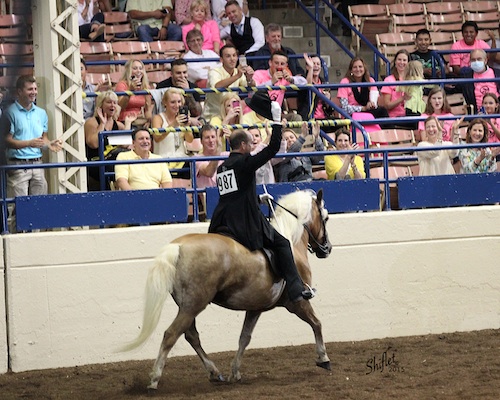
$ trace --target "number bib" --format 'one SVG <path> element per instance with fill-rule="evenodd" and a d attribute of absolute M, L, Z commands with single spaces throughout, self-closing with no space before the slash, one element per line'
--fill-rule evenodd
<path fill-rule="evenodd" d="M 238 188 L 234 173 L 234 170 L 230 169 L 217 174 L 217 182 L 219 193 L 220 195 L 224 195 L 232 193 L 238 191 Z"/>

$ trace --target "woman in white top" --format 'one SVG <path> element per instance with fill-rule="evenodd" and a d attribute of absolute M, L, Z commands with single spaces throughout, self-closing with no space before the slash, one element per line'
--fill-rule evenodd
<path fill-rule="evenodd" d="M 169 88 L 164 94 L 162 101 L 165 111 L 159 114 L 153 115 L 152 124 L 152 128 L 164 128 L 189 126 L 189 111 L 184 109 L 185 104 L 184 97 L 180 89 L 174 88 Z M 188 155 L 185 146 L 184 142 L 192 143 L 194 137 L 191 131 L 176 131 L 172 132 L 166 132 L 154 135 L 154 153 L 166 157 L 184 157 Z M 178 168 L 183 167 L 178 163 L 169 163 L 177 165 L 169 165 L 169 168 Z"/>
<path fill-rule="evenodd" d="M 419 164 L 419 176 L 430 176 L 456 174 L 451 161 L 458 156 L 458 149 L 448 149 L 446 150 L 437 150 L 421 151 L 417 152 Z M 437 146 L 446 146 L 460 143 L 458 127 L 465 117 L 455 121 L 452 126 L 453 142 L 445 141 L 442 140 L 443 134 L 443 128 L 438 120 L 435 116 L 431 116 L 426 119 L 424 123 L 426 135 L 426 141 L 419 142 L 418 147 L 424 147 L 431 148 Z"/>

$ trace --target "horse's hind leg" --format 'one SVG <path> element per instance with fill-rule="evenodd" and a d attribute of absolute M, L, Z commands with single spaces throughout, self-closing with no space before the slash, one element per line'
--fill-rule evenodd
<path fill-rule="evenodd" d="M 286 308 L 287 306 L 288 311 L 295 314 L 304 321 L 308 323 L 312 328 L 314 333 L 318 358 L 316 362 L 316 365 L 331 371 L 331 366 L 329 358 L 327 354 L 322 334 L 322 328 L 320 320 L 317 317 L 309 301 L 301 301 L 297 303 L 287 303 Z"/>
<path fill-rule="evenodd" d="M 153 369 L 150 375 L 151 380 L 148 389 L 157 389 L 158 383 L 161 377 L 168 354 L 173 346 L 181 335 L 190 327 L 194 320 L 195 316 L 193 314 L 180 311 L 167 330 L 165 331 L 158 356 L 153 367 Z"/>
<path fill-rule="evenodd" d="M 241 380 L 240 368 L 241 364 L 241 360 L 244 352 L 246 348 L 250 342 L 252 333 L 261 314 L 261 312 L 255 311 L 247 311 L 245 317 L 243 326 L 239 341 L 239 347 L 236 355 L 232 362 L 231 367 L 231 375 L 229 379 L 232 382 L 236 382 Z"/>
<path fill-rule="evenodd" d="M 196 352 L 202 361 L 206 369 L 209 373 L 209 380 L 212 382 L 223 382 L 224 378 L 212 360 L 208 356 L 202 347 L 199 337 L 199 334 L 196 328 L 195 320 L 194 319 L 189 329 L 185 333 L 185 337 L 188 342 Z"/>

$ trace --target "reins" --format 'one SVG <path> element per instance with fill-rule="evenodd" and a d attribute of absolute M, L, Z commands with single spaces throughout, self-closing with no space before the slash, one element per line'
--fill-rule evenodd
<path fill-rule="evenodd" d="M 316 203 L 319 212 L 320 218 L 322 225 L 324 234 L 324 238 L 323 243 L 319 243 L 317 239 L 312 233 L 309 227 L 305 224 L 303 224 L 304 229 L 308 232 L 309 238 L 316 244 L 318 249 L 323 253 L 328 254 L 327 238 L 325 221 L 324 221 L 318 204 Z M 272 203 L 281 208 L 293 216 L 298 220 L 298 216 L 296 214 L 280 204 L 273 199 L 269 199 L 271 203 Z M 308 241 L 308 251 L 313 254 L 315 251 L 310 243 Z M 274 215 L 274 209 L 273 212 Z M 275 218 L 276 220 L 276 215 Z"/>

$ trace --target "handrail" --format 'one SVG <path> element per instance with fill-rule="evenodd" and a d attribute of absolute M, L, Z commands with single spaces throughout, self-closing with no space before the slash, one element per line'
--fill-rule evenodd
<path fill-rule="evenodd" d="M 351 154 L 364 154 L 366 159 L 375 162 L 379 162 L 379 158 L 375 159 L 370 159 L 369 155 L 374 153 L 383 155 L 384 177 L 381 181 L 384 185 L 386 190 L 386 209 L 390 211 L 390 197 L 389 184 L 396 180 L 388 178 L 388 169 L 390 161 L 396 161 L 401 158 L 408 161 L 408 157 L 402 158 L 401 156 L 389 157 L 389 153 L 402 152 L 412 152 L 442 150 L 453 149 L 457 150 L 465 148 L 499 147 L 500 143 L 464 143 L 442 146 L 444 145 L 438 145 L 431 147 L 402 147 L 380 148 L 369 148 L 353 150 L 330 150 L 309 152 L 291 153 L 278 153 L 275 158 L 284 158 L 308 156 L 321 156 Z M 223 160 L 228 156 L 198 156 L 196 157 L 178 157 L 142 160 L 104 161 L 95 161 L 60 163 L 32 164 L 20 165 L 7 165 L 0 168 L 0 176 L 2 180 L 0 187 L 3 214 L 2 223 L 2 233 L 8 233 L 7 218 L 7 205 L 15 200 L 7 197 L 5 190 L 6 175 L 7 171 L 15 169 L 39 169 L 105 166 L 121 164 L 130 164 L 153 163 L 172 161 L 189 161 L 192 165 L 192 171 L 195 171 L 195 163 L 200 161 Z M 192 189 L 187 189 L 186 191 L 193 194 L 193 199 L 198 199 L 198 194 L 204 192 L 204 189 L 197 189 L 195 174 L 193 174 L 194 180 Z M 193 204 L 194 212 L 198 213 L 197 206 L 194 200 Z M 366 175 L 369 177 L 369 168 Z M 196 221 L 199 215 L 195 215 Z"/>

